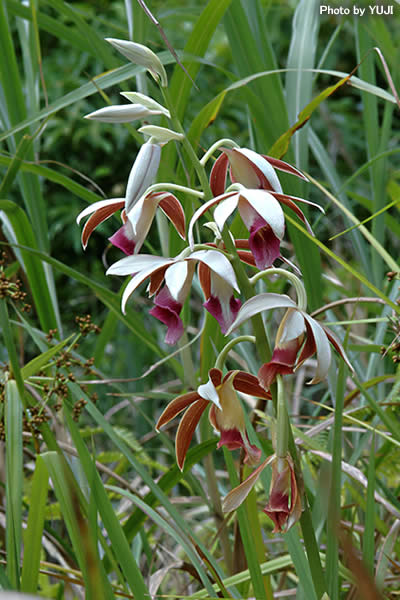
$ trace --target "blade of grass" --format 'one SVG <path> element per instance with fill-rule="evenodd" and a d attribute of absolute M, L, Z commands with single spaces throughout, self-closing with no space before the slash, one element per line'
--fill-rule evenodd
<path fill-rule="evenodd" d="M 112 292 L 106 287 L 102 285 L 54 258 L 35 249 L 15 244 L 10 245 L 28 251 L 32 254 L 40 257 L 44 262 L 48 262 L 56 269 L 75 280 L 85 285 L 91 289 L 106 307 L 113 311 L 124 324 L 143 342 L 153 351 L 159 356 L 165 357 L 166 355 L 157 342 L 149 333 L 144 326 L 140 317 L 133 311 L 129 311 L 125 316 L 121 311 L 120 296 Z M 179 377 L 182 375 L 181 371 L 182 367 L 175 359 L 171 359 L 171 364 Z"/>
<path fill-rule="evenodd" d="M 168 493 L 176 485 L 181 481 L 194 465 L 199 463 L 202 459 L 215 449 L 216 445 L 216 440 L 208 440 L 208 441 L 198 444 L 193 448 L 189 450 L 186 456 L 185 464 L 182 472 L 175 463 L 158 481 L 158 486 L 164 493 Z M 128 541 L 131 541 L 139 532 L 146 518 L 146 514 L 137 509 L 133 512 L 124 525 L 124 531 Z M 146 505 L 154 509 L 159 503 L 159 499 L 155 496 L 153 492 L 149 492 L 144 498 Z"/>
<path fill-rule="evenodd" d="M 311 72 L 302 72 L 302 69 L 313 69 L 315 62 L 315 58 L 318 36 L 319 15 L 318 10 L 319 3 L 315 0 L 301 0 L 297 5 L 292 24 L 292 33 L 287 64 L 289 70 L 286 76 L 286 87 L 287 109 L 290 124 L 296 122 L 299 114 L 311 99 L 313 76 Z M 306 127 L 297 133 L 293 140 L 293 146 L 296 168 L 308 170 L 308 136 Z"/>
<path fill-rule="evenodd" d="M 23 479 L 22 440 L 22 421 L 23 411 L 22 400 L 15 380 L 9 380 L 6 385 L 5 437 L 6 457 L 6 538 L 7 560 L 7 575 L 14 589 L 20 589 L 20 561 L 22 542 L 22 501 Z"/>
<path fill-rule="evenodd" d="M 34 358 L 21 368 L 21 374 L 24 380 L 30 377 L 35 374 L 42 369 L 45 365 L 49 363 L 53 357 L 57 355 L 67 344 L 71 342 L 74 337 L 72 333 L 69 337 L 55 345 L 50 348 Z"/>
<path fill-rule="evenodd" d="M 340 360 L 336 386 L 335 418 L 331 443 L 331 451 L 332 455 L 331 472 L 328 500 L 327 529 L 327 543 L 326 560 L 328 591 L 331 600 L 339 600 L 340 581 L 339 578 L 339 559 L 338 526 L 340 520 L 341 486 L 342 435 L 342 428 L 346 371 L 344 361 Z"/>
<path fill-rule="evenodd" d="M 236 512 L 239 525 L 241 537 L 250 573 L 251 581 L 255 597 L 261 600 L 268 598 L 268 592 L 261 572 L 259 560 L 252 536 L 247 511 L 245 505 L 240 505 Z M 240 483 L 236 472 L 231 453 L 223 446 L 224 456 L 232 488 L 235 487 Z"/>
<path fill-rule="evenodd" d="M 364 530 L 362 548 L 363 554 L 363 561 L 365 566 L 372 575 L 374 573 L 375 559 L 375 489 L 376 485 L 375 472 L 375 437 L 374 434 L 371 438 L 370 446 L 368 456 L 368 481 Z"/>
<path fill-rule="evenodd" d="M 75 8 L 72 4 L 67 3 L 62 0 L 41 0 L 42 3 L 46 5 L 50 5 L 52 9 L 58 11 L 61 17 L 73 22 L 81 36 L 88 41 L 92 54 L 100 59 L 108 69 L 113 69 L 118 63 L 115 53 L 110 46 L 97 32 L 96 28 L 88 24 Z"/>
<path fill-rule="evenodd" d="M 383 589 L 384 587 L 385 576 L 390 560 L 390 555 L 392 554 L 394 545 L 398 539 L 400 528 L 400 520 L 396 520 L 393 524 L 383 543 L 378 559 L 376 570 L 376 584 L 379 589 Z"/>
<path fill-rule="evenodd" d="M 108 484 L 105 488 L 127 498 L 142 511 L 147 514 L 150 519 L 174 539 L 184 550 L 196 569 L 208 593 L 213 595 L 213 589 L 207 576 L 195 551 L 192 549 L 190 540 L 176 528 L 176 523 L 174 527 L 154 510 L 147 505 L 142 499 L 128 491 L 115 486 L 110 486 Z M 227 596 L 231 598 L 233 596 Z"/>
<path fill-rule="evenodd" d="M 91 600 L 112 600 L 113 596 L 111 587 L 106 577 L 99 559 L 95 542 L 87 525 L 87 503 L 80 489 L 64 456 L 55 452 L 47 452 L 41 455 L 45 464 L 53 484 L 55 494 L 59 502 L 64 521 L 85 583 L 85 596 Z"/>
<path fill-rule="evenodd" d="M 23 267 L 27 276 L 36 310 L 43 330 L 47 331 L 50 329 L 57 328 L 58 322 L 53 300 L 49 292 L 48 283 L 42 262 L 29 251 L 21 249 L 21 255 L 23 262 Z M 28 246 L 32 248 L 37 248 L 35 237 L 32 227 L 24 210 L 12 201 L 6 200 L 0 200 L 0 211 L 3 211 L 7 216 L 14 232 L 17 243 L 23 246 Z"/>
<path fill-rule="evenodd" d="M 52 17 L 39 10 L 37 13 L 37 21 L 40 29 L 67 42 L 81 52 L 91 52 L 91 47 L 85 36 L 81 36 L 71 25 L 66 26 L 58 19 Z M 33 20 L 32 12 L 29 7 L 20 3 L 15 0 L 7 0 L 7 8 L 9 15 L 20 17 L 28 21 Z"/>
<path fill-rule="evenodd" d="M 9 361 L 9 377 L 15 379 L 21 399 L 24 401 L 24 397 L 25 393 L 23 377 L 22 377 L 15 343 L 14 334 L 9 318 L 7 304 L 5 298 L 0 298 L 0 324 L 3 338 Z"/>
<path fill-rule="evenodd" d="M 103 199 L 103 197 L 86 188 L 82 185 L 74 181 L 69 177 L 50 168 L 45 166 L 30 162 L 24 161 L 15 164 L 22 171 L 34 174 L 47 179 L 62 186 L 67 190 L 90 203 Z M 0 165 L 8 166 L 9 170 L 15 159 L 15 157 L 11 158 L 0 155 Z M 2 197 L 6 196 L 6 192 L 4 192 Z"/>
<path fill-rule="evenodd" d="M 383 299 L 396 313 L 400 313 L 400 308 L 392 301 L 379 289 L 351 265 L 342 259 L 316 238 L 309 234 L 306 229 L 296 222 L 290 215 L 286 215 L 286 219 L 298 229 L 325 253 L 338 263 L 364 285 L 373 292 L 373 294 Z M 375 246 L 391 267 L 397 272 L 398 269 L 397 264 L 386 251 L 386 250 L 375 243 Z M 337 203 L 340 204 L 324 187 L 314 181 L 317 186 L 323 189 L 325 193 Z M 364 236 L 369 240 L 370 236 L 369 231 L 362 227 L 361 228 Z M 343 208 L 343 212 L 347 212 L 347 210 Z M 371 243 L 373 243 L 374 238 L 372 238 Z"/>
<path fill-rule="evenodd" d="M 138 474 L 150 489 L 163 507 L 168 513 L 173 522 L 176 522 L 180 529 L 187 534 L 191 535 L 207 558 L 213 565 L 220 577 L 223 576 L 218 565 L 205 547 L 186 523 L 178 511 L 171 503 L 165 494 L 154 481 L 146 469 L 135 457 L 133 453 L 116 433 L 87 395 L 82 392 L 81 388 L 75 384 L 71 383 L 69 387 L 77 397 L 87 400 L 86 409 L 98 425 L 103 428 L 104 432 L 109 438 L 119 449 Z"/>
<path fill-rule="evenodd" d="M 238 0 L 233 0 L 225 16 L 224 24 L 230 45 L 235 66 L 241 78 L 245 78 L 250 84 L 248 77 L 266 70 L 275 70 L 278 65 L 263 24 L 263 18 L 264 12 L 258 0 L 245 4 Z M 288 119 L 281 81 L 277 73 L 271 73 L 271 77 L 265 81 L 254 77 L 248 93 L 244 89 L 243 100 L 248 103 L 252 116 L 257 124 L 256 137 L 261 148 L 268 148 L 282 132 L 288 128 Z M 255 23 L 259 23 L 257 28 L 251 27 Z"/>
<path fill-rule="evenodd" d="M 40 455 L 36 460 L 36 464 L 29 496 L 30 504 L 27 526 L 24 536 L 24 557 L 22 569 L 21 584 L 21 590 L 26 593 L 36 594 L 38 586 L 41 552 L 42 548 L 42 540 L 48 491 L 48 471 Z"/>
<path fill-rule="evenodd" d="M 298 529 L 293 527 L 290 531 L 284 534 L 284 539 L 290 554 L 292 561 L 300 582 L 300 589 L 298 590 L 298 594 L 303 593 L 303 597 L 307 600 L 318 600 L 315 589 L 310 569 L 308 560 L 301 542 Z"/>
<path fill-rule="evenodd" d="M 72 419 L 68 410 L 64 410 L 64 414 L 69 431 L 78 453 L 80 462 L 87 479 L 90 489 L 96 500 L 96 506 L 105 528 L 107 531 L 116 560 L 120 564 L 122 571 L 131 590 L 135 595 L 135 599 L 139 600 L 143 600 L 147 599 L 149 592 L 144 582 L 143 577 L 132 555 L 129 545 L 117 516 L 113 508 L 91 457 L 81 437 L 77 426 Z M 103 570 L 104 578 L 105 574 Z"/>
<path fill-rule="evenodd" d="M 363 109 L 362 114 L 366 136 L 368 159 L 370 159 L 381 151 L 386 149 L 391 126 L 390 119 L 385 119 L 381 125 L 378 118 L 378 104 L 375 96 L 362 92 Z M 373 164 L 370 169 L 371 179 L 371 188 L 373 200 L 373 212 L 377 212 L 383 207 L 385 199 L 385 160 Z M 370 38 L 364 23 L 356 20 L 356 38 L 358 58 L 359 61 L 375 43 Z M 375 66 L 374 53 L 359 66 L 361 77 L 374 85 L 376 81 L 375 74 Z M 382 258 L 373 250 L 371 255 L 373 280 L 378 286 L 382 280 Z M 384 217 L 380 216 L 373 221 L 372 228 L 372 234 L 379 244 L 384 245 L 385 238 Z"/>

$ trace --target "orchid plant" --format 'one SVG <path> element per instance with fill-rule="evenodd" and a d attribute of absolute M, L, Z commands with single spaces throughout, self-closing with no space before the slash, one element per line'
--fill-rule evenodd
<path fill-rule="evenodd" d="M 131 104 L 107 107 L 89 114 L 86 118 L 115 123 L 124 123 L 160 115 L 170 120 L 172 129 L 150 124 L 140 128 L 144 141 L 130 172 L 124 197 L 96 202 L 78 214 L 77 222 L 88 216 L 82 232 L 82 244 L 85 249 L 93 230 L 119 210 L 122 224 L 108 240 L 126 255 L 108 268 L 108 275 L 129 276 L 122 295 L 122 311 L 132 310 L 132 299 L 140 285 L 148 280 L 147 294 L 155 300 L 150 314 L 166 326 L 165 344 L 178 344 L 185 331 L 182 310 L 197 278 L 204 297 L 203 307 L 217 321 L 222 333 L 229 339 L 209 372 L 208 381 L 197 381 L 197 387 L 178 396 L 165 407 L 156 424 L 157 430 L 181 414 L 176 436 L 176 458 L 179 468 L 183 469 L 187 452 L 201 418 L 207 410 L 210 424 L 219 437 L 218 448 L 224 445 L 229 452 L 240 448 L 243 462 L 256 469 L 224 498 L 223 509 L 227 512 L 236 510 L 245 499 L 266 466 L 272 467 L 269 501 L 264 511 L 272 520 L 275 532 L 285 532 L 299 520 L 308 504 L 303 498 L 300 466 L 288 417 L 284 379 L 302 366 L 311 356 L 316 355 L 316 370 L 310 384 L 318 383 L 327 376 L 333 348 L 351 366 L 339 341 L 331 331 L 308 314 L 306 294 L 298 267 L 282 255 L 281 244 L 285 237 L 285 207 L 293 211 L 311 234 L 311 226 L 298 204 L 304 204 L 323 212 L 323 208 L 307 200 L 283 193 L 277 170 L 307 181 L 306 175 L 282 160 L 239 147 L 234 141 L 227 139 L 217 141 L 199 158 L 186 137 L 169 101 L 167 77 L 163 65 L 151 50 L 134 42 L 107 39 L 113 46 L 130 60 L 145 67 L 158 83 L 166 106 L 143 94 L 132 92 L 122 94 Z M 183 144 L 197 174 L 197 183 L 192 187 L 185 187 L 172 182 L 155 183 L 164 146 L 172 141 Z M 246 394 L 271 404 L 274 412 L 273 455 L 266 457 L 248 429 L 251 425 L 237 393 Z M 175 256 L 159 256 L 141 252 L 159 207 L 187 245 Z M 257 374 L 242 370 L 223 370 L 231 348 L 244 341 L 255 343 L 259 351 L 259 369 Z M 296 291 L 296 301 L 289 295 L 260 291 L 259 280 L 265 280 L 272 275 L 286 278 Z M 271 352 L 261 313 L 286 310 L 277 329 L 274 348 Z M 235 239 L 229 227 L 229 219 L 236 209 L 248 232 L 247 239 Z M 236 334 L 249 320 L 254 330 L 254 336 Z M 178 199 L 179 195 L 192 197 L 195 210 L 190 210 Z M 204 230 L 198 225 L 207 214 L 209 219 Z M 206 170 L 211 159 L 215 159 L 211 171 Z M 274 267 L 276 261 L 283 263 L 286 268 Z"/>

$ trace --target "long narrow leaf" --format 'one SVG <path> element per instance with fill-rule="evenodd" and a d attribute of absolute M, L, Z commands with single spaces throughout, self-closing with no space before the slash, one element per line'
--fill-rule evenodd
<path fill-rule="evenodd" d="M 22 445 L 22 402 L 15 380 L 9 380 L 6 385 L 6 414 L 5 425 L 6 447 L 6 498 L 7 502 L 6 515 L 6 537 L 7 559 L 7 575 L 11 583 L 17 590 L 20 586 L 20 561 L 22 537 L 22 500 L 23 478 Z"/>

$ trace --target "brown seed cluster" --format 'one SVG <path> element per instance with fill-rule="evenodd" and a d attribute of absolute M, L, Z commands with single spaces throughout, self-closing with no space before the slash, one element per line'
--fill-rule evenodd
<path fill-rule="evenodd" d="M 21 288 L 22 284 L 19 279 L 12 279 L 7 277 L 3 267 L 4 259 L 0 261 L 0 298 L 9 298 L 19 305 L 21 311 L 26 312 L 31 309 L 31 305 L 25 302 L 27 294 Z"/>
<path fill-rule="evenodd" d="M 391 282 L 394 278 L 398 278 L 399 277 L 399 273 L 395 271 L 390 271 L 386 273 L 386 276 L 389 282 Z"/>
<path fill-rule="evenodd" d="M 85 336 L 92 332 L 99 334 L 101 330 L 96 324 L 92 323 L 92 319 L 90 314 L 83 316 L 77 316 L 75 320 L 79 327 L 80 333 Z"/>
<path fill-rule="evenodd" d="M 82 398 L 74 404 L 73 409 L 73 417 L 72 417 L 75 422 L 79 421 L 80 416 L 83 409 L 87 403 L 87 401 L 86 401 Z"/>
<path fill-rule="evenodd" d="M 30 407 L 28 411 L 24 414 L 23 419 L 23 431 L 30 432 L 35 435 L 40 433 L 41 426 L 45 423 L 49 421 L 50 415 L 46 413 L 42 406 L 38 405 Z"/>
<path fill-rule="evenodd" d="M 94 367 L 94 357 L 83 360 L 71 351 L 78 348 L 77 342 L 72 348 L 60 351 L 46 368 L 36 373 L 35 381 L 28 384 L 34 385 L 36 393 L 30 396 L 31 403 L 24 416 L 23 423 L 23 431 L 31 434 L 35 438 L 40 431 L 44 423 L 48 422 L 53 411 L 57 412 L 61 410 L 65 401 L 70 397 L 69 382 L 77 382 L 82 375 L 92 375 L 97 373 Z M 84 337 L 90 333 L 99 333 L 100 328 L 92 322 L 90 314 L 85 316 L 76 318 L 80 332 Z M 72 407 L 73 420 L 78 421 L 87 402 L 84 398 L 80 398 Z M 96 402 L 98 398 L 96 393 L 89 394 L 87 385 L 79 383 L 81 391 L 89 395 L 92 402 Z M 0 383 L 0 404 L 5 401 L 5 382 L 7 378 L 5 376 Z M 57 334 L 57 329 L 50 329 L 46 337 L 48 342 L 52 342 Z M 4 439 L 5 431 L 4 418 L 0 418 L 0 441 Z M 8 365 L 3 365 L 4 372 L 8 371 Z"/>

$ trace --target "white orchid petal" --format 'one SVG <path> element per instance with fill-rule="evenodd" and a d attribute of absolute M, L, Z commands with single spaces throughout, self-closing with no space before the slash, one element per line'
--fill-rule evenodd
<path fill-rule="evenodd" d="M 105 107 L 88 114 L 84 118 L 91 120 L 96 120 L 108 123 L 125 123 L 149 117 L 150 116 L 162 114 L 160 110 L 151 110 L 140 104 L 133 104 L 131 105 L 117 105 Z"/>
<path fill-rule="evenodd" d="M 239 194 L 235 194 L 221 202 L 216 208 L 214 212 L 214 219 L 220 231 L 222 231 L 226 221 L 236 208 L 238 204 L 239 198 Z"/>
<path fill-rule="evenodd" d="M 78 225 L 82 219 L 86 216 L 91 214 L 96 211 L 107 206 L 110 206 L 114 204 L 118 204 L 124 201 L 124 198 L 112 198 L 114 199 L 101 200 L 87 206 L 84 210 L 80 212 L 76 219 Z"/>
<path fill-rule="evenodd" d="M 174 131 L 170 129 L 158 126 L 152 125 L 146 125 L 139 128 L 138 131 L 144 134 L 156 139 L 159 144 L 164 144 L 172 140 L 180 141 L 184 138 L 184 134 Z"/>
<path fill-rule="evenodd" d="M 214 205 L 218 203 L 227 198 L 236 194 L 236 192 L 230 192 L 232 193 L 225 194 L 225 193 L 210 200 L 205 203 L 197 209 L 193 215 L 191 220 L 189 224 L 188 233 L 188 240 L 190 248 L 193 248 L 194 244 L 194 238 L 193 231 L 194 225 L 198 219 L 210 209 Z"/>
<path fill-rule="evenodd" d="M 225 335 L 228 335 L 247 320 L 265 310 L 269 310 L 279 308 L 297 308 L 297 306 L 293 300 L 286 295 L 273 293 L 262 293 L 246 301 L 242 306 L 239 311 L 235 321 L 227 331 Z"/>
<path fill-rule="evenodd" d="M 244 148 L 234 150 L 237 152 L 242 154 L 252 162 L 265 176 L 275 191 L 281 193 L 282 191 L 281 185 L 278 177 L 274 169 L 270 163 L 261 155 L 250 149 Z"/>
<path fill-rule="evenodd" d="M 241 191 L 240 195 L 239 208 L 242 218 L 246 221 L 245 215 L 246 207 L 242 202 L 243 197 L 248 203 L 270 226 L 274 234 L 278 239 L 282 240 L 284 235 L 285 225 L 284 213 L 278 201 L 268 192 L 264 190 L 251 190 L 247 189 Z"/>
<path fill-rule="evenodd" d="M 295 309 L 289 309 L 282 320 L 278 330 L 275 343 L 276 345 L 283 344 L 292 340 L 299 338 L 305 331 L 305 327 L 304 318 L 301 312 Z"/>
<path fill-rule="evenodd" d="M 150 267 L 139 272 L 130 280 L 123 293 L 121 301 L 121 310 L 125 315 L 126 309 L 126 305 L 129 298 L 136 289 L 145 281 L 147 277 L 151 276 L 155 269 L 154 267 Z"/>
<path fill-rule="evenodd" d="M 316 345 L 317 367 L 314 377 L 308 384 L 314 384 L 323 380 L 327 375 L 331 361 L 331 350 L 329 341 L 325 332 L 321 325 L 314 319 L 305 313 L 302 313 L 307 322 L 311 328 L 314 339 Z"/>
<path fill-rule="evenodd" d="M 222 407 L 221 407 L 218 393 L 211 379 L 209 379 L 207 383 L 203 384 L 198 387 L 197 391 L 200 396 L 206 400 L 208 400 L 214 404 L 218 409 L 222 410 Z"/>
<path fill-rule="evenodd" d="M 162 266 L 173 263 L 173 259 L 143 254 L 126 256 L 109 267 L 106 273 L 108 275 L 119 275 L 123 276 L 141 272 L 141 271 L 149 269 L 155 270 Z"/>
<path fill-rule="evenodd" d="M 256 483 L 261 473 L 266 466 L 271 463 L 275 456 L 274 454 L 265 460 L 251 473 L 249 477 L 238 486 L 228 493 L 223 500 L 222 507 L 223 512 L 230 512 L 237 509 L 242 503 L 248 495 Z"/>
<path fill-rule="evenodd" d="M 240 292 L 232 265 L 226 257 L 222 253 L 215 250 L 200 250 L 193 253 L 187 258 L 201 261 L 221 277 L 234 289 L 238 292 Z"/>
<path fill-rule="evenodd" d="M 180 294 L 186 283 L 189 272 L 189 264 L 185 261 L 179 261 L 174 264 L 170 266 L 167 270 L 165 274 L 165 282 L 169 290 L 171 295 L 175 301 L 179 302 Z"/>
<path fill-rule="evenodd" d="M 319 210 L 324 214 L 325 214 L 325 210 L 322 206 L 318 204 L 305 199 L 304 198 L 290 195 L 281 193 L 281 195 L 282 195 L 288 198 L 293 201 L 299 202 L 318 209 Z M 277 194 L 279 196 L 279 192 L 269 191 L 270 194 L 273 195 Z"/>
<path fill-rule="evenodd" d="M 170 114 L 169 110 L 157 102 L 152 98 L 144 94 L 137 92 L 121 92 L 122 97 L 123 96 L 131 102 L 135 104 L 137 103 L 142 105 L 151 110 L 159 111 L 161 113 L 170 118 Z"/>
<path fill-rule="evenodd" d="M 132 226 L 136 238 L 136 242 L 139 248 L 142 245 L 148 233 L 155 215 L 158 204 L 159 201 L 155 195 L 150 195 L 146 196 L 142 196 L 127 215 L 127 217 Z"/>

